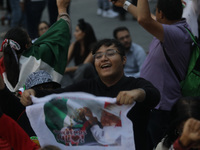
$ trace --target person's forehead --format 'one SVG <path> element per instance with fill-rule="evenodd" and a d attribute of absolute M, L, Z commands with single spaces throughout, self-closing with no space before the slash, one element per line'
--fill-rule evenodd
<path fill-rule="evenodd" d="M 44 23 L 41 23 L 38 27 L 39 29 L 44 27 L 48 27 L 48 25 Z"/>
<path fill-rule="evenodd" d="M 117 49 L 114 45 L 113 43 L 112 45 L 108 46 L 103 45 L 96 51 L 99 52 L 104 52 L 110 49 L 112 49 L 117 50 Z"/>
<path fill-rule="evenodd" d="M 39 27 L 40 26 L 49 26 L 45 23 L 40 23 Z"/>
<path fill-rule="evenodd" d="M 123 31 L 119 31 L 117 34 L 117 37 L 120 37 L 125 35 L 129 35 L 129 32 L 126 30 L 121 30 Z"/>

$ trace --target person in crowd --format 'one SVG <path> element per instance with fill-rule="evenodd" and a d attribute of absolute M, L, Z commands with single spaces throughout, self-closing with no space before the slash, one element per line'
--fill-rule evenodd
<path fill-rule="evenodd" d="M 110 6 L 110 2 L 107 0 L 98 0 L 98 4 L 97 15 L 102 15 L 102 17 L 110 18 L 114 18 L 118 16 L 119 14 L 117 12 L 113 11 L 112 7 Z"/>
<path fill-rule="evenodd" d="M 45 70 L 52 76 L 54 81 L 59 82 L 61 81 L 66 65 L 67 56 L 68 52 L 68 48 L 70 41 L 70 20 L 68 15 L 66 12 L 66 8 L 68 5 L 70 0 L 57 0 L 58 12 L 59 13 L 58 20 L 52 27 L 33 44 L 32 44 L 29 36 L 26 31 L 20 28 L 14 28 L 8 31 L 6 35 L 2 44 L 1 49 L 4 55 L 0 60 L 0 73 L 3 77 L 5 83 L 8 88 L 13 92 L 14 92 L 21 88 L 29 74 L 38 70 Z"/>
<path fill-rule="evenodd" d="M 112 2 L 116 5 L 122 7 L 136 17 L 139 24 L 147 31 L 154 36 L 153 40 L 150 45 L 149 49 L 149 53 L 143 64 L 141 68 L 140 76 L 151 82 L 160 92 L 161 96 L 160 102 L 151 112 L 148 128 L 153 147 L 155 147 L 159 141 L 163 138 L 164 133 L 167 129 L 169 112 L 174 103 L 182 96 L 181 93 L 180 80 L 184 79 L 186 75 L 191 53 L 192 44 L 192 40 L 190 36 L 185 27 L 190 28 L 185 19 L 182 19 L 183 6 L 181 0 L 157 0 L 156 16 L 156 20 L 152 19 L 149 7 L 148 0 L 138 0 L 136 7 L 127 1 L 123 0 L 118 0 Z M 168 56 L 175 67 L 180 77 L 179 80 L 177 77 L 165 56 Z"/>
<path fill-rule="evenodd" d="M 20 124 L 25 130 L 29 135 L 30 132 L 30 136 L 34 136 L 32 134 L 32 131 L 29 132 L 28 128 L 26 129 L 27 126 L 24 121 L 20 119 L 20 116 L 24 113 L 25 107 L 18 101 L 20 101 L 20 97 L 16 97 L 11 91 L 10 92 L 4 83 L 4 82 L 1 76 L 0 79 L 0 94 L 3 100 L 4 99 L 8 99 L 5 101 L 0 101 L 0 105 L 2 108 L 3 113 L 4 113 L 9 116 Z M 47 72 L 43 70 L 39 70 L 30 74 L 26 80 L 24 87 L 24 89 L 36 88 L 37 89 L 44 89 L 48 90 L 49 89 L 54 89 L 59 88 L 62 86 L 58 83 L 53 81 L 52 77 Z M 18 91 L 22 94 L 23 91 Z"/>
<path fill-rule="evenodd" d="M 1 1 L 2 4 L 0 5 L 0 9 L 5 8 L 6 11 L 5 12 L 3 16 L 1 16 L 1 20 L 0 18 L 1 21 L 1 25 L 3 26 L 6 25 L 10 25 L 11 23 L 11 9 L 10 5 L 9 0 L 5 1 Z M 1 37 L 1 33 L 0 35 Z"/>
<path fill-rule="evenodd" d="M 4 82 L 1 76 L 0 77 L 0 95 L 3 100 L 0 101 L 0 107 L 2 108 L 2 112 L 9 116 L 10 117 L 17 122 L 30 137 L 35 136 L 37 136 L 36 135 L 32 128 L 31 129 L 30 123 L 27 117 L 25 112 L 25 108 L 20 102 L 20 98 L 15 96 L 11 91 L 10 92 L 4 83 Z M 26 80 L 24 87 L 26 89 L 34 88 L 39 89 L 44 89 L 48 90 L 49 89 L 54 89 L 59 88 L 62 86 L 58 83 L 53 81 L 51 76 L 45 71 L 44 70 L 40 70 L 30 74 Z M 0 148 L 3 147 L 2 143 L 2 139 L 0 137 Z M 10 145 L 7 146 L 10 147 Z M 5 143 L 4 146 L 5 148 Z"/>
<path fill-rule="evenodd" d="M 22 95 L 21 102 L 24 106 L 30 105 L 32 103 L 30 95 L 34 95 L 38 97 L 44 96 L 53 93 L 71 92 L 80 91 L 93 94 L 93 95 L 97 96 L 116 97 L 119 104 L 131 104 L 134 102 L 136 102 L 135 106 L 130 110 L 127 116 L 132 122 L 134 125 L 134 134 L 136 149 L 139 150 L 144 150 L 147 145 L 146 143 L 147 131 L 147 126 L 150 109 L 154 108 L 158 103 L 160 98 L 160 94 L 158 90 L 148 81 L 142 78 L 126 77 L 124 74 L 123 68 L 126 62 L 125 50 L 121 43 L 114 39 L 103 39 L 96 44 L 92 52 L 94 59 L 94 63 L 98 76 L 95 78 L 84 80 L 78 83 L 59 89 L 51 91 L 31 89 L 24 91 Z"/>
<path fill-rule="evenodd" d="M 14 150 L 61 150 L 57 147 L 52 145 L 47 145 L 43 147 L 40 148 L 37 144 L 32 141 L 27 134 L 13 119 L 2 112 L 0 108 L 0 136 L 6 140 L 7 140 Z M 0 146 L 1 150 L 5 149 L 2 147 L 1 147 Z M 7 148 L 6 150 L 8 150 Z"/>
<path fill-rule="evenodd" d="M 183 131 L 180 137 L 180 138 L 177 139 L 173 144 L 173 148 L 176 150 L 184 150 L 185 148 L 188 149 L 200 149 L 200 131 L 199 129 L 200 125 L 200 121 L 192 118 L 188 119 L 184 124 Z"/>
<path fill-rule="evenodd" d="M 7 12 L 1 19 L 2 26 L 3 25 L 5 25 L 7 20 L 9 26 L 12 28 L 17 27 L 21 27 L 26 28 L 26 17 L 22 7 L 21 6 L 22 2 L 21 4 L 20 0 L 7 0 L 6 2 L 5 0 L 7 7 Z M 0 38 L 4 38 L 5 34 L 7 33 L 8 29 L 4 30 L 1 34 L 0 32 Z"/>
<path fill-rule="evenodd" d="M 65 74 L 63 79 L 62 80 L 61 84 L 63 87 L 72 83 L 77 82 L 83 79 L 87 78 L 91 78 L 97 75 L 92 64 L 93 60 L 92 54 L 91 51 L 93 46 L 97 41 L 96 36 L 92 27 L 92 26 L 83 19 L 79 19 L 75 30 L 74 35 L 76 41 L 72 43 L 71 44 L 69 48 L 68 58 L 67 60 L 67 64 L 74 62 L 74 65 L 68 65 L 65 70 Z"/>
<path fill-rule="evenodd" d="M 183 17 L 184 19 L 185 17 L 187 22 L 191 28 L 192 33 L 197 37 L 199 37 L 198 28 L 198 17 L 200 14 L 200 1 L 198 0 L 182 0 L 182 2 L 184 6 L 182 18 Z"/>
<path fill-rule="evenodd" d="M 56 5 L 56 0 L 48 0 L 46 1 L 47 3 L 48 13 L 49 17 L 49 21 L 50 25 L 54 24 L 56 22 L 58 14 L 57 11 L 58 13 Z M 70 13 L 68 12 L 67 12 L 68 14 Z"/>
<path fill-rule="evenodd" d="M 146 57 L 146 55 L 144 50 L 141 46 L 137 44 L 132 42 L 131 36 L 129 31 L 128 28 L 124 27 L 119 27 L 115 29 L 114 28 L 113 34 L 114 38 L 118 40 L 125 48 L 126 52 L 126 56 L 127 60 L 125 65 L 124 68 L 124 72 L 126 76 L 140 77 L 140 70 L 143 63 Z"/>
<path fill-rule="evenodd" d="M 19 98 L 18 98 L 11 93 L 4 84 L 4 83 L 1 76 L 0 85 L 0 93 L 1 97 L 6 99 L 6 101 L 0 101 L 0 106 L 1 106 L 4 113 L 16 121 L 24 130 L 30 137 L 36 136 L 30 125 L 30 124 L 25 112 L 25 108 L 20 102 Z M 59 88 L 61 85 L 56 82 L 53 82 L 51 76 L 46 72 L 42 70 L 30 74 L 25 83 L 25 88 L 27 89 L 31 88 L 46 89 L 52 89 Z M 5 143 L 3 146 L 2 143 L 2 139 L 0 139 L 1 142 L 0 147 L 5 147 Z M 10 147 L 10 145 L 7 146 Z"/>
<path fill-rule="evenodd" d="M 46 1 L 47 3 L 48 12 L 49 20 L 50 25 L 53 25 L 57 20 L 58 13 L 58 9 L 56 5 L 56 0 L 48 0 Z M 68 14 L 70 14 L 70 2 L 69 4 L 66 11 L 67 11 Z"/>
<path fill-rule="evenodd" d="M 200 98 L 198 97 L 183 97 L 175 103 L 171 110 L 170 114 L 169 127 L 166 134 L 164 138 L 158 145 L 155 150 L 169 150 L 167 149 L 182 150 L 199 149 L 200 147 Z"/>
<path fill-rule="evenodd" d="M 38 37 L 32 40 L 32 44 L 33 43 L 41 36 L 50 28 L 49 24 L 45 21 L 41 21 L 38 25 Z"/>
<path fill-rule="evenodd" d="M 21 0 L 9 0 L 9 4 L 11 9 L 11 28 L 22 26 L 22 27 L 26 28 L 26 20 L 25 13 L 21 4 Z"/>
<path fill-rule="evenodd" d="M 43 11 L 44 10 L 46 5 L 46 1 L 44 0 L 19 0 L 24 3 L 23 4 L 23 5 L 26 16 L 26 20 L 27 26 L 26 28 L 30 37 L 32 40 L 38 37 L 37 27 L 41 19 Z"/>
<path fill-rule="evenodd" d="M 50 27 L 49 24 L 45 21 L 41 21 L 38 26 L 38 35 L 39 37 L 43 35 L 49 28 Z"/>

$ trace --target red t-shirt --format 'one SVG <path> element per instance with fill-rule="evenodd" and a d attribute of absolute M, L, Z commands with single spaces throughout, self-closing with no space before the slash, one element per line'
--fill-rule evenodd
<path fill-rule="evenodd" d="M 10 146 L 16 150 L 38 150 L 39 148 L 39 146 L 32 141 L 31 140 L 27 133 L 11 118 L 8 116 L 4 114 L 0 118 L 0 135 L 2 139 L 0 139 L 1 140 L 0 143 L 1 144 L 0 147 L 1 150 L 9 150 Z M 3 149 L 1 149 L 1 146 L 5 148 Z M 7 143 L 4 142 L 6 141 Z M 9 142 L 9 146 L 8 144 Z"/>

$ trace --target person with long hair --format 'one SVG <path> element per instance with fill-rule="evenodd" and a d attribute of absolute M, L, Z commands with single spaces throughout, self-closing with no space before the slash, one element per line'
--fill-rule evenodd
<path fill-rule="evenodd" d="M 74 61 L 74 66 L 69 67 L 68 65 L 65 70 L 66 76 L 69 78 L 65 78 L 63 79 L 68 85 L 71 80 L 72 83 L 77 82 L 85 78 L 89 78 L 93 77 L 96 73 L 94 70 L 92 63 L 93 61 L 93 57 L 91 51 L 93 46 L 97 41 L 94 30 L 93 30 L 92 26 L 83 19 L 79 19 L 74 34 L 75 40 L 69 47 L 68 57 L 67 64 L 72 63 L 70 62 Z M 66 86 L 66 84 L 62 82 L 61 84 L 65 84 L 62 86 Z M 90 72 L 87 71 L 90 70 Z"/>
<path fill-rule="evenodd" d="M 7 32 L 4 38 L 9 40 L 4 40 L 3 47 L 3 52 L 4 54 L 3 61 L 5 68 L 5 70 L 7 77 L 8 80 L 13 87 L 17 84 L 19 76 L 20 71 L 19 60 L 21 54 L 31 46 L 31 41 L 30 43 L 29 37 L 26 31 L 21 28 L 13 28 Z M 5 44 L 8 43 L 10 44 Z"/>
<path fill-rule="evenodd" d="M 3 43 L 2 43 L 0 51 L 3 52 L 3 56 L 0 60 L 0 73 L 2 76 L 6 85 L 10 91 L 14 92 L 21 88 L 25 82 L 25 81 L 29 74 L 38 70 L 44 70 L 48 72 L 52 77 L 54 81 L 59 82 L 62 78 L 66 65 L 67 54 L 70 41 L 70 20 L 68 14 L 66 13 L 66 9 L 70 1 L 71 0 L 57 0 L 58 12 L 59 13 L 58 20 L 46 33 L 46 34 L 41 36 L 33 45 L 31 42 L 31 40 L 27 32 L 23 29 L 18 27 L 9 30 L 6 34 Z"/>
<path fill-rule="evenodd" d="M 200 97 L 185 97 L 180 99 L 175 103 L 170 112 L 169 127 L 166 133 L 165 137 L 158 145 L 156 149 L 157 150 L 165 150 L 172 149 L 173 146 L 175 149 L 176 150 L 177 144 L 181 144 L 183 145 L 182 141 L 184 134 L 182 133 L 185 133 L 187 129 L 187 127 L 190 123 L 190 131 L 189 133 L 192 132 L 193 127 L 192 126 L 196 124 L 197 125 L 199 126 L 196 130 L 197 136 L 200 132 L 200 127 L 199 123 L 198 123 L 200 120 Z M 196 141 L 190 140 L 189 141 L 189 145 L 186 146 L 189 146 L 184 148 L 188 150 L 191 148 L 195 148 L 194 149 L 198 146 L 195 144 L 200 143 L 200 136 L 199 136 Z M 190 137 L 188 133 L 187 132 L 187 138 L 189 138 Z M 175 143 L 177 139 L 178 143 Z M 200 144 L 197 145 L 199 146 L 200 146 Z M 194 133 L 193 136 L 195 136 Z M 192 121 L 192 125 L 191 123 Z"/>

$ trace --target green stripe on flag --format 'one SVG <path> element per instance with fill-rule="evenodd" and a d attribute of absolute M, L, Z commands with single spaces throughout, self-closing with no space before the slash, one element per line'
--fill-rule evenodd
<path fill-rule="evenodd" d="M 46 124 L 51 131 L 53 132 L 55 130 L 60 130 L 62 129 L 64 124 L 64 120 L 68 112 L 67 107 L 67 100 L 65 99 L 60 100 L 54 99 L 50 101 L 45 104 L 44 107 L 45 120 Z"/>

